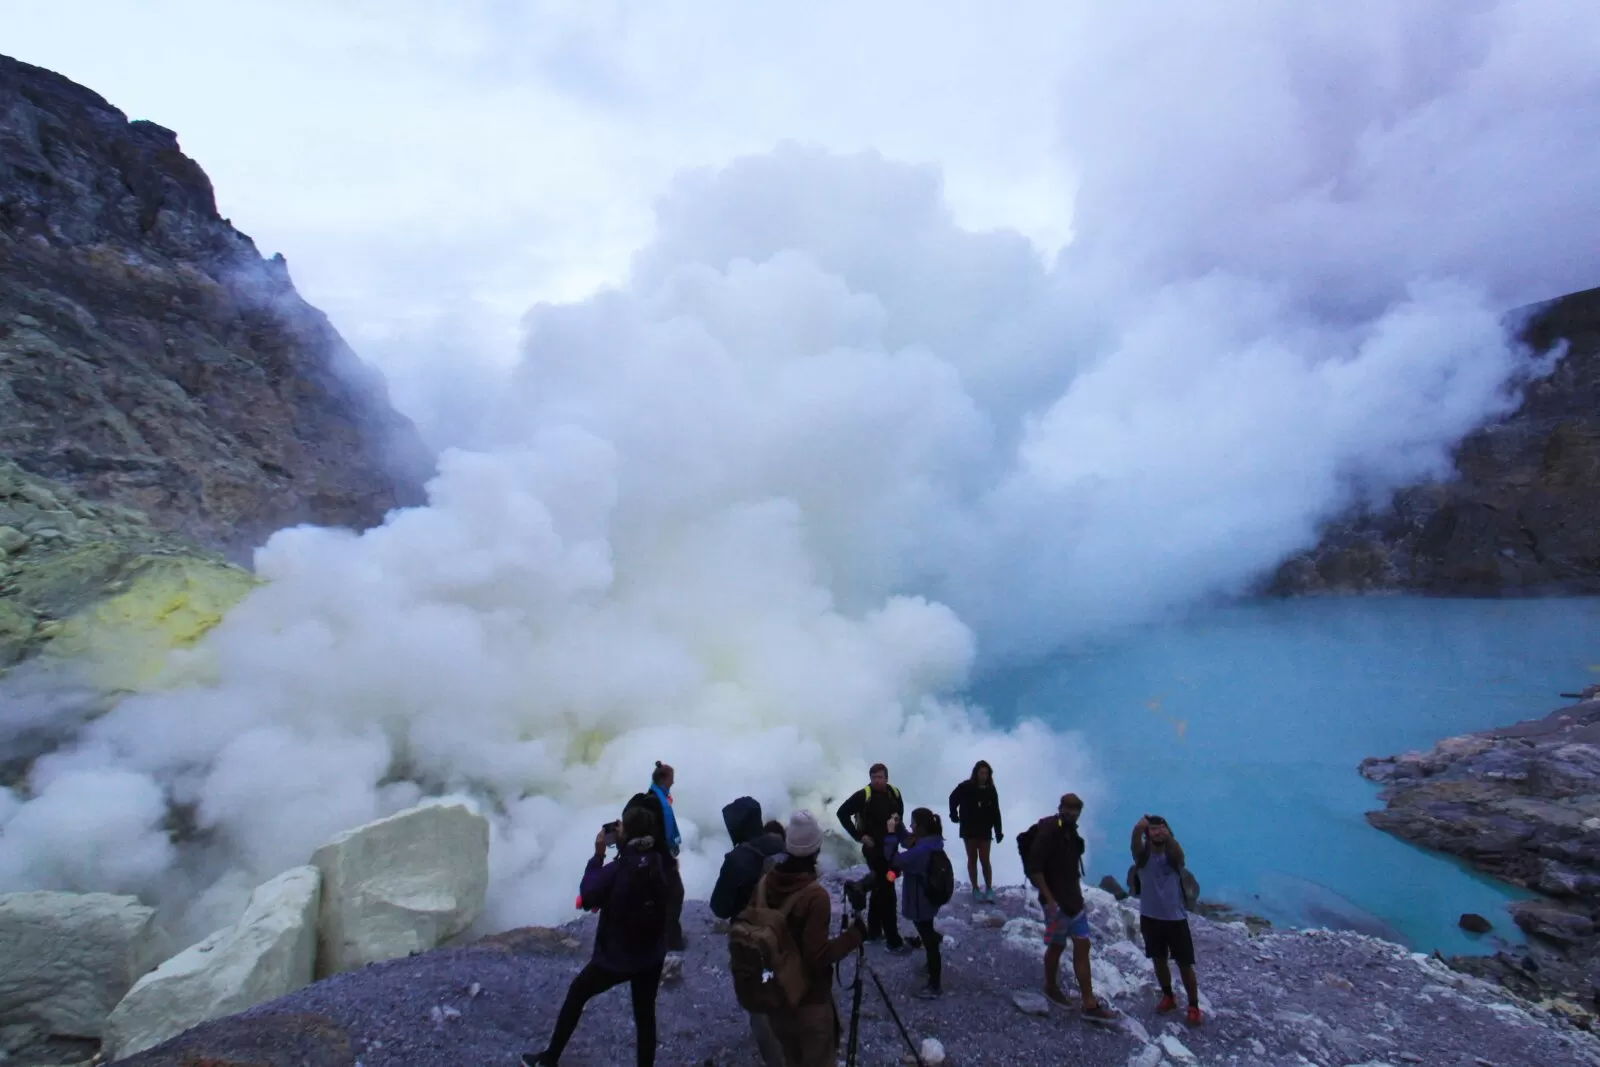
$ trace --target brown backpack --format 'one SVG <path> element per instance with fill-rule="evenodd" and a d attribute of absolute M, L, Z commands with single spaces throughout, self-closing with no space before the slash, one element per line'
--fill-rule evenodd
<path fill-rule="evenodd" d="M 749 905 L 733 919 L 729 935 L 730 967 L 738 1002 L 746 1011 L 761 1014 L 780 1012 L 797 1007 L 810 985 L 810 977 L 791 930 L 789 919 L 794 907 L 804 896 L 821 888 L 817 883 L 795 893 L 777 909 L 767 907 L 767 880 L 764 876 L 755 888 Z"/>

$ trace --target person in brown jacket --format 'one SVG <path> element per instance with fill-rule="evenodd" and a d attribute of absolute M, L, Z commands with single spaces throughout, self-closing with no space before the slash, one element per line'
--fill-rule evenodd
<path fill-rule="evenodd" d="M 837 1061 L 842 1029 L 833 993 L 833 966 L 860 947 L 866 931 L 858 916 L 849 929 L 830 939 L 832 898 L 817 879 L 817 859 L 823 835 L 816 818 L 808 811 L 798 811 L 791 817 L 785 835 L 787 858 L 766 876 L 768 907 L 777 909 L 795 895 L 802 895 L 789 914 L 790 932 L 811 976 L 808 990 L 796 1008 L 767 1016 L 782 1051 L 786 1067 L 834 1067 Z"/>

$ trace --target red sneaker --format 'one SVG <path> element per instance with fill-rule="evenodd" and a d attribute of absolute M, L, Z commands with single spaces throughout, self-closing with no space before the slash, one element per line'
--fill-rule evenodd
<path fill-rule="evenodd" d="M 1177 1004 L 1173 995 L 1169 994 L 1164 994 L 1161 999 L 1156 1008 L 1157 1013 L 1165 1014 L 1177 1010 Z"/>
<path fill-rule="evenodd" d="M 1192 1005 L 1187 1009 L 1186 1019 L 1187 1025 L 1191 1027 L 1200 1027 L 1203 1023 L 1203 1018 L 1201 1010 L 1197 1005 Z"/>

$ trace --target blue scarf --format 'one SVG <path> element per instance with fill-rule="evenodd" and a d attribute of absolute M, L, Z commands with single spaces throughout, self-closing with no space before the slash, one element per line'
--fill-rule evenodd
<path fill-rule="evenodd" d="M 650 790 L 660 801 L 664 815 L 666 835 L 670 852 L 674 857 L 679 854 L 681 839 L 671 801 L 666 791 L 656 784 L 651 784 Z"/>

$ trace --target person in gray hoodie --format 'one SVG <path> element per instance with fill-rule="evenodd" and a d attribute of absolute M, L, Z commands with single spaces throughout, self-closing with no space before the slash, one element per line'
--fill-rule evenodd
<path fill-rule="evenodd" d="M 711 910 L 718 918 L 730 920 L 744 910 L 761 878 L 786 858 L 783 824 L 770 824 L 763 828 L 761 804 L 752 797 L 744 796 L 729 803 L 722 810 L 724 823 L 734 847 L 726 854 L 710 899 Z M 751 1029 L 765 1067 L 784 1067 L 783 1053 L 766 1015 L 749 1013 Z"/>
<path fill-rule="evenodd" d="M 941 818 L 928 808 L 917 808 L 912 811 L 911 833 L 905 833 L 897 815 L 890 816 L 884 851 L 890 868 L 902 876 L 902 915 L 912 922 L 925 949 L 929 981 L 926 987 L 914 995 L 922 999 L 936 999 L 942 995 L 942 958 L 940 950 L 943 939 L 934 922 L 941 907 L 930 898 L 928 887 L 928 869 L 934 855 L 945 851 Z"/>

